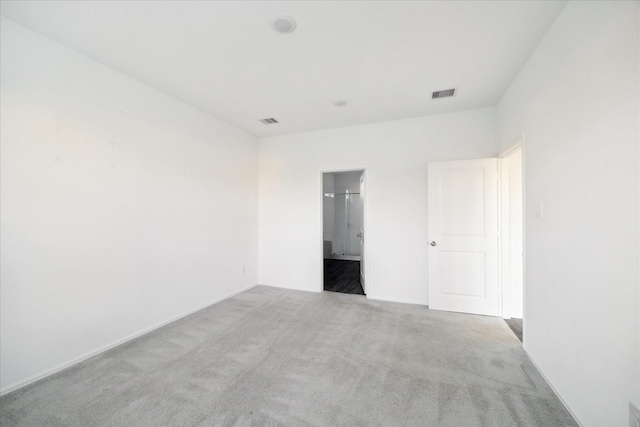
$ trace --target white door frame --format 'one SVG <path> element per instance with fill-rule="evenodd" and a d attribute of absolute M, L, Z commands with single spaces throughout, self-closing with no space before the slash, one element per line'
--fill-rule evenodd
<path fill-rule="evenodd" d="M 324 238 L 323 234 L 324 222 L 324 216 L 323 205 L 324 201 L 323 182 L 323 175 L 327 173 L 363 172 L 365 176 L 366 188 L 365 190 L 367 194 L 364 195 L 363 204 L 361 207 L 363 214 L 363 227 L 366 234 L 364 238 L 363 247 L 363 253 L 360 255 L 369 261 L 369 237 L 370 233 L 369 228 L 368 212 L 370 188 L 371 188 L 368 169 L 365 165 L 361 167 L 356 167 L 336 169 L 324 169 L 320 171 L 319 180 L 319 189 L 320 205 L 318 210 L 320 214 L 319 245 L 320 275 L 318 290 L 320 292 L 324 292 L 324 248 L 323 244 Z M 370 268 L 369 269 L 370 262 L 365 262 L 364 268 L 367 290 L 365 297 L 368 298 L 371 291 Z"/>
<path fill-rule="evenodd" d="M 522 222 L 522 266 L 523 320 L 525 316 L 526 287 L 525 274 L 526 267 L 525 240 L 526 231 L 524 226 L 526 213 L 525 180 L 525 145 L 524 134 L 522 134 L 515 143 L 505 150 L 498 156 L 499 162 L 499 219 L 500 223 L 499 254 L 499 277 L 501 293 L 501 314 L 503 318 L 507 319 L 511 318 L 511 290 L 510 285 L 505 276 L 505 269 L 508 268 L 509 258 L 509 240 L 508 235 L 509 229 L 508 202 L 505 198 L 505 190 L 508 189 L 509 183 L 507 172 L 503 167 L 503 160 L 519 149 L 521 150 L 522 160 L 522 202 L 523 206 L 522 215 L 523 215 Z"/>

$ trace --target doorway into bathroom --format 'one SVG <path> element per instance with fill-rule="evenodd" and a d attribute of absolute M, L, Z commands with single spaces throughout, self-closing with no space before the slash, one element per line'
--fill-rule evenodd
<path fill-rule="evenodd" d="M 323 173 L 323 289 L 327 291 L 365 295 L 364 258 L 364 170 L 347 171 Z"/>

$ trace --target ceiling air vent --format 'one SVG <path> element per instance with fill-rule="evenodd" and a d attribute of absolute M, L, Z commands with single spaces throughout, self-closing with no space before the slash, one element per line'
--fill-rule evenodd
<path fill-rule="evenodd" d="M 455 94 L 455 89 L 446 89 L 448 90 L 444 90 L 433 92 L 432 95 L 432 99 L 438 99 L 447 97 L 451 97 Z"/>
<path fill-rule="evenodd" d="M 260 123 L 261 122 L 266 125 L 278 123 L 278 121 L 274 118 L 263 118 L 265 119 L 260 119 Z"/>

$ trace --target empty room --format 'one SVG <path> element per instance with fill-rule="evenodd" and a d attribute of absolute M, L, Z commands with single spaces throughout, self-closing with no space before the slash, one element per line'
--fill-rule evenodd
<path fill-rule="evenodd" d="M 640 426 L 640 1 L 11 1 L 0 0 L 0 426 Z"/>

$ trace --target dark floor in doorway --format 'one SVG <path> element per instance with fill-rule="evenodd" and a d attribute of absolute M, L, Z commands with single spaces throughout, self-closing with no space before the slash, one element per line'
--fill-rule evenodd
<path fill-rule="evenodd" d="M 508 319 L 505 319 L 505 321 L 509 327 L 520 341 L 521 342 L 523 342 L 523 331 L 522 326 L 523 322 L 522 319 L 512 318 Z"/>
<path fill-rule="evenodd" d="M 360 282 L 360 261 L 324 259 L 324 290 L 328 291 L 353 294 L 364 295 L 364 292 Z"/>

